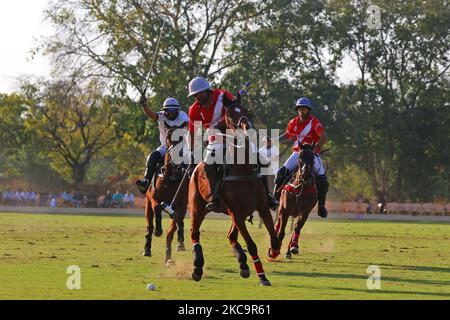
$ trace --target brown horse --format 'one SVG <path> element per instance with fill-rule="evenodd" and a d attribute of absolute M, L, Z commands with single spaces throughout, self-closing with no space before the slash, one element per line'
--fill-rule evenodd
<path fill-rule="evenodd" d="M 155 228 L 155 236 L 159 237 L 163 233 L 161 224 L 162 220 L 162 203 L 172 203 L 175 194 L 180 186 L 180 189 L 175 200 L 172 205 L 175 214 L 171 222 L 166 238 L 166 254 L 165 261 L 168 265 L 172 263 L 172 243 L 175 231 L 178 229 L 178 240 L 177 251 L 185 251 L 184 238 L 184 219 L 186 214 L 187 206 L 188 179 L 182 180 L 186 167 L 182 164 L 176 164 L 174 163 L 172 154 L 175 146 L 183 141 L 182 137 L 179 141 L 172 142 L 172 135 L 174 130 L 179 128 L 172 128 L 167 135 L 167 151 L 165 156 L 161 174 L 156 174 L 154 180 L 153 184 L 146 193 L 146 209 L 147 229 L 146 242 L 143 255 L 151 258 L 151 250 L 152 236 L 154 228 L 153 221 L 155 217 L 156 230 Z"/>
<path fill-rule="evenodd" d="M 247 262 L 247 256 L 238 241 L 238 232 L 242 235 L 247 245 L 248 251 L 252 257 L 256 271 L 262 286 L 271 286 L 270 281 L 266 277 L 257 251 L 257 247 L 246 228 L 246 220 L 256 209 L 270 234 L 271 242 L 271 248 L 268 253 L 276 257 L 279 253 L 280 245 L 275 232 L 273 220 L 268 204 L 267 193 L 260 176 L 256 169 L 257 165 L 249 163 L 249 150 L 251 150 L 248 137 L 247 130 L 253 128 L 248 111 L 237 102 L 233 102 L 229 105 L 225 105 L 226 110 L 223 122 L 215 127 L 223 133 L 229 128 L 233 133 L 233 144 L 227 147 L 227 153 L 233 149 L 236 157 L 239 140 L 245 142 L 239 147 L 245 147 L 246 153 L 244 164 L 237 164 L 235 156 L 233 164 L 220 165 L 223 171 L 223 176 L 218 193 L 221 198 L 221 212 L 230 216 L 232 221 L 228 236 L 229 241 L 240 266 L 240 275 L 244 278 L 250 277 L 250 271 Z M 204 258 L 200 238 L 200 227 L 208 212 L 206 208 L 207 200 L 212 191 L 208 184 L 205 172 L 205 163 L 201 162 L 195 169 L 189 182 L 189 210 L 191 214 L 191 237 L 194 247 L 194 270 L 192 274 L 193 280 L 200 281 L 203 274 Z"/>
<path fill-rule="evenodd" d="M 285 228 L 290 216 L 294 217 L 298 217 L 292 237 L 289 244 L 285 258 L 291 259 L 293 254 L 299 254 L 299 248 L 298 241 L 300 232 L 307 220 L 311 211 L 315 206 L 318 199 L 314 173 L 313 174 L 314 160 L 313 146 L 303 145 L 301 148 L 298 164 L 298 168 L 293 177 L 283 189 L 281 193 L 279 210 L 278 211 L 278 220 L 276 226 L 276 231 L 281 245 L 285 235 Z"/>

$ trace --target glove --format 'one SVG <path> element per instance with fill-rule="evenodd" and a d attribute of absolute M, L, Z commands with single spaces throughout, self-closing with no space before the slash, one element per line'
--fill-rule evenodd
<path fill-rule="evenodd" d="M 146 95 L 146 89 L 145 89 L 140 98 L 139 104 L 143 107 L 147 106 L 147 100 L 148 102 Z"/>
<path fill-rule="evenodd" d="M 241 95 L 246 95 L 248 92 L 250 88 L 251 82 L 246 82 L 248 83 L 245 83 L 239 92 L 240 95 L 243 96 Z"/>

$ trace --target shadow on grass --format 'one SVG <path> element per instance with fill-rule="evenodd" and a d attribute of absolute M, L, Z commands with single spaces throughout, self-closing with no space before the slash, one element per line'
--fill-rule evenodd
<path fill-rule="evenodd" d="M 449 278 L 450 276 L 450 268 L 446 267 L 442 267 L 420 266 L 407 265 L 385 264 L 387 263 L 382 264 L 374 262 L 361 262 L 347 263 L 343 262 L 340 264 L 349 266 L 358 265 L 368 266 L 371 265 L 376 265 L 380 267 L 381 268 L 385 267 L 389 269 L 394 269 L 414 271 L 425 271 L 429 272 L 448 273 Z M 336 261 L 327 261 L 319 260 L 320 263 L 336 264 Z"/>
<path fill-rule="evenodd" d="M 272 273 L 275 275 L 294 276 L 314 278 L 323 278 L 346 279 L 354 279 L 367 280 L 368 276 L 364 275 L 350 274 L 343 274 L 321 273 L 295 272 L 273 271 Z M 450 285 L 450 281 L 443 280 L 441 281 L 432 280 L 412 279 L 407 279 L 395 277 L 388 277 L 382 276 L 382 281 L 402 282 L 415 284 L 434 285 Z"/>
<path fill-rule="evenodd" d="M 418 266 L 414 266 L 394 265 L 387 265 L 381 264 L 380 267 L 386 266 L 389 267 L 395 267 L 399 269 L 405 270 L 420 271 L 428 271 L 433 272 L 448 273 L 450 277 L 450 268 L 442 267 L 438 267 Z"/>
<path fill-rule="evenodd" d="M 450 293 L 436 292 L 407 291 L 385 290 L 370 290 L 366 289 L 346 288 L 328 287 L 324 288 L 322 287 L 319 289 L 330 291 L 330 292 L 335 291 L 349 291 L 357 293 L 364 293 L 373 295 L 382 294 L 388 294 L 393 295 L 391 294 L 408 295 L 421 295 L 433 297 L 441 297 L 448 298 L 450 297 Z M 292 288 L 303 289 L 314 289 L 316 290 L 320 288 L 316 287 L 311 287 L 300 285 L 287 285 Z M 383 300 L 387 298 L 381 297 Z"/>
<path fill-rule="evenodd" d="M 335 287 L 331 288 L 330 289 L 338 291 L 351 291 L 364 293 L 375 294 L 389 294 L 410 295 L 415 295 L 436 296 L 448 298 L 450 297 L 450 293 L 429 292 L 411 291 L 406 291 L 384 290 L 364 290 L 360 289 L 344 288 L 333 288 Z"/>

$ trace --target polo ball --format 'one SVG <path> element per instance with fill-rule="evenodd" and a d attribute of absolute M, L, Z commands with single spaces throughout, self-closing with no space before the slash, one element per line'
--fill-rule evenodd
<path fill-rule="evenodd" d="M 151 283 L 147 285 L 147 289 L 150 291 L 154 291 L 156 288 L 154 284 Z"/>

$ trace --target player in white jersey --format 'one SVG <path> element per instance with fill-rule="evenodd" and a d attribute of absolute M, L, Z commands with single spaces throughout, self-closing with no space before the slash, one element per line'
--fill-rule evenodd
<path fill-rule="evenodd" d="M 170 98 L 166 99 L 163 105 L 163 109 L 158 112 L 153 112 L 147 104 L 147 100 L 144 94 L 141 98 L 140 103 L 145 113 L 153 120 L 158 122 L 160 134 L 160 146 L 148 156 L 144 178 L 141 180 L 137 180 L 136 183 L 140 192 L 145 195 L 149 187 L 154 174 L 160 161 L 163 161 L 166 151 L 166 139 L 168 130 L 172 128 L 183 128 L 189 123 L 189 119 L 186 113 L 180 110 L 180 106 L 176 98 Z"/>

